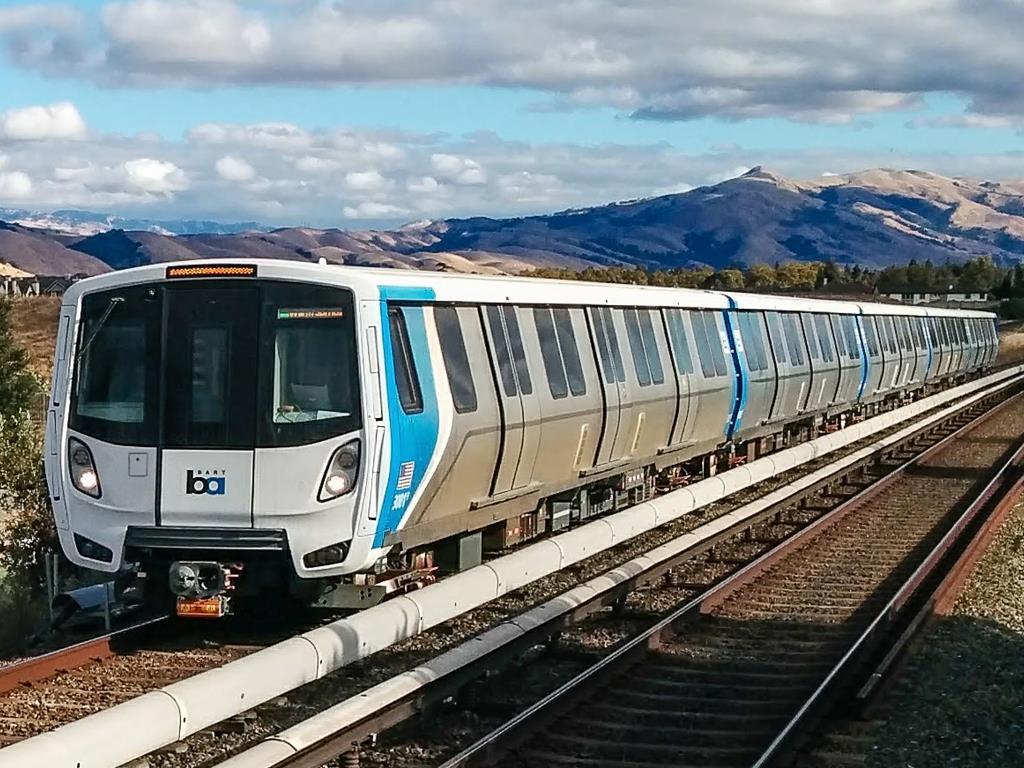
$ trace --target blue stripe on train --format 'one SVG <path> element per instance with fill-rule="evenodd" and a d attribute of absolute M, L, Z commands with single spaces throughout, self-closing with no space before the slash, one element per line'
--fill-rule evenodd
<path fill-rule="evenodd" d="M 729 303 L 729 310 L 723 313 L 733 366 L 732 379 L 732 397 L 733 407 L 725 427 L 725 434 L 728 440 L 739 430 L 746 408 L 749 383 L 749 372 L 746 365 L 745 356 L 739 353 L 741 346 L 738 324 L 738 319 L 735 311 L 736 303 L 733 298 L 727 296 Z"/>
<path fill-rule="evenodd" d="M 389 465 L 385 480 L 387 484 L 377 522 L 374 540 L 374 547 L 382 547 L 387 534 L 398 529 L 407 511 L 409 502 L 422 482 L 437 443 L 439 422 L 437 398 L 426 334 L 424 309 L 418 305 L 435 300 L 434 290 L 426 288 L 382 286 L 380 290 L 384 385 L 386 389 L 388 406 Z M 407 332 L 422 396 L 423 411 L 407 415 L 403 409 L 398 394 L 388 315 L 389 302 L 409 302 L 404 312 Z"/>

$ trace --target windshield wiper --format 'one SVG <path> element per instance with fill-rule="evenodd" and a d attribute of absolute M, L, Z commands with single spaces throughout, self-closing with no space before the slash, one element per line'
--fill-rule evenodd
<path fill-rule="evenodd" d="M 103 314 L 101 315 L 94 328 L 78 352 L 77 357 L 80 359 L 84 357 L 102 329 L 109 317 L 112 313 L 116 306 L 124 302 L 124 297 L 113 297 L 110 300 Z"/>

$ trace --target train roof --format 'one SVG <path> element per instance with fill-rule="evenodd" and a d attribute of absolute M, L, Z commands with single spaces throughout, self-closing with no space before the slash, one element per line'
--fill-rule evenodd
<path fill-rule="evenodd" d="M 320 264 L 310 262 L 264 259 L 206 259 L 154 264 L 109 273 L 77 282 L 66 293 L 68 300 L 75 301 L 81 293 L 129 284 L 163 280 L 169 267 L 223 266 L 227 263 L 256 266 L 259 275 L 278 279 L 307 280 L 370 290 L 382 287 L 430 289 L 439 301 L 538 304 L 604 305 L 726 309 L 733 305 L 739 309 L 840 314 L 878 314 L 995 317 L 992 313 L 970 310 L 947 310 L 908 305 L 871 303 L 744 293 L 510 276 L 495 276 Z"/>

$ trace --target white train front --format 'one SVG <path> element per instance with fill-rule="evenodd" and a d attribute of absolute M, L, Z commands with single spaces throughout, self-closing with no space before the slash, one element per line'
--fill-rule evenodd
<path fill-rule="evenodd" d="M 949 382 L 993 363 L 998 345 L 992 314 L 669 289 L 360 269 L 291 262 L 194 262 L 136 268 L 82 281 L 67 291 L 62 304 L 45 450 L 47 478 L 62 549 L 73 563 L 104 571 L 142 570 L 151 589 L 222 614 L 230 595 L 255 597 L 282 593 L 334 605 L 357 605 L 445 568 L 475 563 L 484 547 L 498 548 L 637 501 L 715 466 L 715 461 L 809 437 L 830 422 Z"/>

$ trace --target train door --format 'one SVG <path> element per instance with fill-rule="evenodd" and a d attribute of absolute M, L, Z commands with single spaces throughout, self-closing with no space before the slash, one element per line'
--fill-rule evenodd
<path fill-rule="evenodd" d="M 256 377 L 252 375 L 253 361 L 257 359 L 259 296 L 256 286 L 212 286 L 194 287 L 169 287 L 165 292 L 164 399 L 162 410 L 162 449 L 159 456 L 160 496 L 159 524 L 171 526 L 251 526 L 256 416 Z"/>
<path fill-rule="evenodd" d="M 676 373 L 678 384 L 678 406 L 672 434 L 670 438 L 670 445 L 680 447 L 693 443 L 693 428 L 695 411 L 697 407 L 696 401 L 699 395 L 693 393 L 691 379 L 694 373 L 693 355 L 691 351 L 693 345 L 683 320 L 682 311 L 678 309 L 663 309 L 662 314 L 668 336 L 673 368 Z"/>
<path fill-rule="evenodd" d="M 495 370 L 503 419 L 503 441 L 491 495 L 504 493 L 525 485 L 531 473 L 539 438 L 539 416 L 533 392 L 533 384 L 527 365 L 516 308 L 511 305 L 487 305 L 485 311 L 488 342 L 491 349 L 491 360 Z"/>
<path fill-rule="evenodd" d="M 617 333 L 610 308 L 605 307 L 592 307 L 587 311 L 596 346 L 601 374 L 600 379 L 604 395 L 605 413 L 604 427 L 598 448 L 595 466 L 600 466 L 618 460 L 620 456 L 616 449 L 618 445 L 623 403 L 627 402 L 626 395 L 625 372 Z"/>

